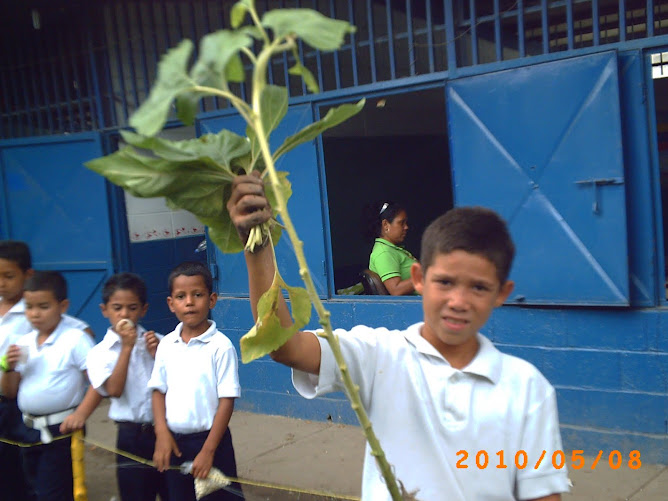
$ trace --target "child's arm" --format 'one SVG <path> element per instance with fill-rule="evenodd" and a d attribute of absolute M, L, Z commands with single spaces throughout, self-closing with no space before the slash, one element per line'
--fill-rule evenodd
<path fill-rule="evenodd" d="M 264 193 L 262 181 L 257 175 L 238 176 L 234 179 L 231 196 L 227 206 L 231 219 L 237 230 L 243 243 L 247 240 L 251 227 L 269 220 L 271 216 L 271 209 Z M 310 333 L 297 332 L 288 342 L 271 354 L 272 359 L 289 366 L 313 374 L 318 374 L 320 367 L 320 345 L 316 337 Z M 274 263 L 271 249 L 266 246 L 253 253 L 245 252 L 249 281 L 250 300 L 253 316 L 257 320 L 257 305 L 262 294 L 270 288 L 274 275 Z M 277 313 L 283 326 L 289 326 L 293 322 L 282 295 L 279 295 L 279 307 Z"/>
<path fill-rule="evenodd" d="M 126 382 L 129 363 L 133 348 L 137 338 L 136 326 L 125 321 L 125 324 L 116 327 L 116 331 L 121 340 L 121 348 L 119 356 L 110 376 L 103 384 L 104 390 L 112 397 L 117 398 L 121 396 L 124 390 Z"/>
<path fill-rule="evenodd" d="M 157 390 L 153 390 L 152 397 L 152 405 L 154 417 L 154 427 L 156 438 L 156 443 L 153 458 L 156 468 L 161 472 L 165 471 L 170 465 L 170 458 L 172 451 L 177 457 L 181 457 L 181 453 L 166 423 L 166 414 L 165 395 Z"/>
<path fill-rule="evenodd" d="M 2 379 L 2 394 L 7 398 L 13 399 L 16 398 L 21 377 L 19 373 L 15 371 L 16 365 L 17 365 L 21 355 L 20 348 L 16 345 L 10 345 L 6 355 L 7 357 L 7 364 L 8 370 L 4 372 Z"/>
<path fill-rule="evenodd" d="M 218 407 L 214 418 L 213 423 L 206 440 L 202 448 L 193 461 L 192 470 L 193 477 L 203 479 L 207 477 L 212 466 L 216 450 L 227 428 L 233 412 L 234 404 L 234 398 L 220 398 Z"/>
<path fill-rule="evenodd" d="M 59 428 L 60 432 L 64 434 L 83 428 L 86 421 L 97 407 L 103 398 L 90 384 L 84 398 L 75 411 L 62 422 Z"/>

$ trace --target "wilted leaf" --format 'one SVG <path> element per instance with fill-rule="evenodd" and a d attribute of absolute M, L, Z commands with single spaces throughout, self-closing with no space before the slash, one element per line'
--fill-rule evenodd
<path fill-rule="evenodd" d="M 281 38 L 292 33 L 296 35 L 309 45 L 319 50 L 325 51 L 339 49 L 343 43 L 346 34 L 355 32 L 355 28 L 346 21 L 331 19 L 314 10 L 308 9 L 280 9 L 268 11 L 262 18 L 262 25 L 273 30 L 275 38 Z"/>
<path fill-rule="evenodd" d="M 352 104 L 344 104 L 329 110 L 325 117 L 318 121 L 306 127 L 297 133 L 288 137 L 280 147 L 276 149 L 273 155 L 274 160 L 303 143 L 313 140 L 321 133 L 343 122 L 361 111 L 365 103 L 365 99 L 361 99 L 358 103 Z"/>
<path fill-rule="evenodd" d="M 147 136 L 152 136 L 162 129 L 169 115 L 173 100 L 182 92 L 194 85 L 187 73 L 187 64 L 193 49 L 193 43 L 186 39 L 181 42 L 178 46 L 169 50 L 161 59 L 158 65 L 157 79 L 152 88 L 147 99 L 130 117 L 129 124 L 141 134 Z"/>
<path fill-rule="evenodd" d="M 288 70 L 288 73 L 292 75 L 300 76 L 304 81 L 308 90 L 313 93 L 319 93 L 319 86 L 316 80 L 311 71 L 302 64 L 296 56 L 296 61 L 295 65 Z"/>
<path fill-rule="evenodd" d="M 219 89 L 223 88 L 222 84 L 226 81 L 226 70 L 233 57 L 238 55 L 240 48 L 251 46 L 252 40 L 248 34 L 238 31 L 220 30 L 205 36 L 201 39 L 198 59 L 194 65 L 190 73 L 191 79 L 200 85 Z"/>
<path fill-rule="evenodd" d="M 242 363 L 248 363 L 274 351 L 287 342 L 293 335 L 307 324 L 310 319 L 311 311 L 311 303 L 307 291 L 303 288 L 287 286 L 277 271 L 276 271 L 272 285 L 262 296 L 258 303 L 258 318 L 254 327 L 245 335 L 240 340 Z M 277 313 L 282 288 L 287 290 L 292 308 L 293 324 L 286 328 L 281 326 Z"/>
<path fill-rule="evenodd" d="M 284 200 L 286 204 L 292 194 L 291 185 L 290 181 L 288 179 L 288 172 L 282 171 L 277 171 L 277 175 L 279 179 L 279 188 Z M 265 194 L 272 208 L 278 207 L 276 195 L 273 186 L 270 181 L 269 176 L 265 176 L 264 182 Z M 275 246 L 278 240 L 274 240 L 274 244 Z M 274 213 L 274 218 L 279 214 Z"/>
<path fill-rule="evenodd" d="M 241 0 L 237 2 L 232 6 L 230 14 L 230 23 L 232 28 L 236 29 L 242 24 L 249 9 L 249 2 Z"/>

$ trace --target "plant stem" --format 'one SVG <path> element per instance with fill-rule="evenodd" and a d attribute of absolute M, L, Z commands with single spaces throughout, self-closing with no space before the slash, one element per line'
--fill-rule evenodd
<path fill-rule="evenodd" d="M 294 247 L 294 251 L 299 265 L 299 272 L 311 301 L 315 308 L 324 331 L 322 335 L 328 342 L 341 372 L 342 380 L 352 407 L 357 416 L 371 450 L 371 454 L 375 457 L 389 491 L 394 501 L 401 501 L 403 498 L 391 467 L 379 442 L 373 430 L 372 425 L 362 404 L 359 392 L 359 386 L 353 382 L 341 350 L 338 338 L 333 332 L 330 320 L 331 313 L 325 309 L 314 285 L 303 250 L 303 243 L 299 238 L 289 215 L 286 202 L 280 189 L 280 184 L 261 119 L 261 113 L 260 94 L 265 85 L 265 74 L 267 63 L 273 54 L 273 50 L 281 47 L 274 40 L 274 45 L 265 48 L 259 55 L 253 74 L 252 108 L 254 112 L 251 125 L 254 129 L 264 158 L 266 170 L 268 174 L 276 196 L 277 208 L 290 239 Z"/>

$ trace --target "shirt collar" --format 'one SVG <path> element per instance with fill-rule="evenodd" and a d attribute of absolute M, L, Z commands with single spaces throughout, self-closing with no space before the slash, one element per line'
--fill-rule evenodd
<path fill-rule="evenodd" d="M 191 338 L 190 342 L 191 341 L 197 341 L 203 343 L 208 343 L 211 339 L 213 335 L 217 330 L 216 324 L 213 320 L 209 320 L 209 328 L 203 333 L 198 336 Z M 174 331 L 175 335 L 174 343 L 183 342 L 181 335 L 183 324 L 181 321 L 177 326 Z"/>
<path fill-rule="evenodd" d="M 467 366 L 462 369 L 462 372 L 475 374 L 486 378 L 496 385 L 500 377 L 502 361 L 501 354 L 491 341 L 478 332 L 477 337 L 479 344 L 479 349 L 472 361 Z M 421 322 L 408 327 L 404 334 L 405 338 L 415 347 L 418 352 L 443 359 L 448 364 L 447 360 L 438 352 L 434 346 L 421 336 L 420 331 L 424 323 Z"/>
<path fill-rule="evenodd" d="M 44 341 L 41 346 L 54 344 L 57 338 L 63 331 L 67 329 L 63 321 L 63 318 L 61 314 L 61 320 L 58 324 L 54 330 Z M 34 330 L 35 336 L 36 341 L 39 333 L 36 329 Z"/>
<path fill-rule="evenodd" d="M 7 311 L 6 315 L 13 314 L 25 314 L 25 300 L 22 298 L 13 306 Z"/>

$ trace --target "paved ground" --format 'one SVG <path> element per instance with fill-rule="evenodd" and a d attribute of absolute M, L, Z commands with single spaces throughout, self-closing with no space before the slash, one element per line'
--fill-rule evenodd
<path fill-rule="evenodd" d="M 352 499 L 360 495 L 361 467 L 365 440 L 358 427 L 300 420 L 235 411 L 230 427 L 232 431 L 240 477 L 251 483 L 243 486 L 247 501 L 316 501 Z M 625 466 L 614 471 L 602 460 L 596 469 L 570 470 L 570 477 L 574 485 L 572 493 L 564 496 L 563 501 L 665 501 L 668 497 L 668 466 L 643 464 L 639 470 L 632 470 Z M 86 449 L 87 486 L 90 501 L 108 501 L 117 496 L 113 454 L 87 444 Z M 107 405 L 105 401 L 90 418 L 88 426 L 88 438 L 111 445 L 115 444 L 115 427 L 107 418 Z M 586 465 L 592 464 L 593 458 L 587 458 Z M 270 484 L 269 488 L 257 485 L 257 483 Z M 313 491 L 332 495 L 314 495 Z"/>

